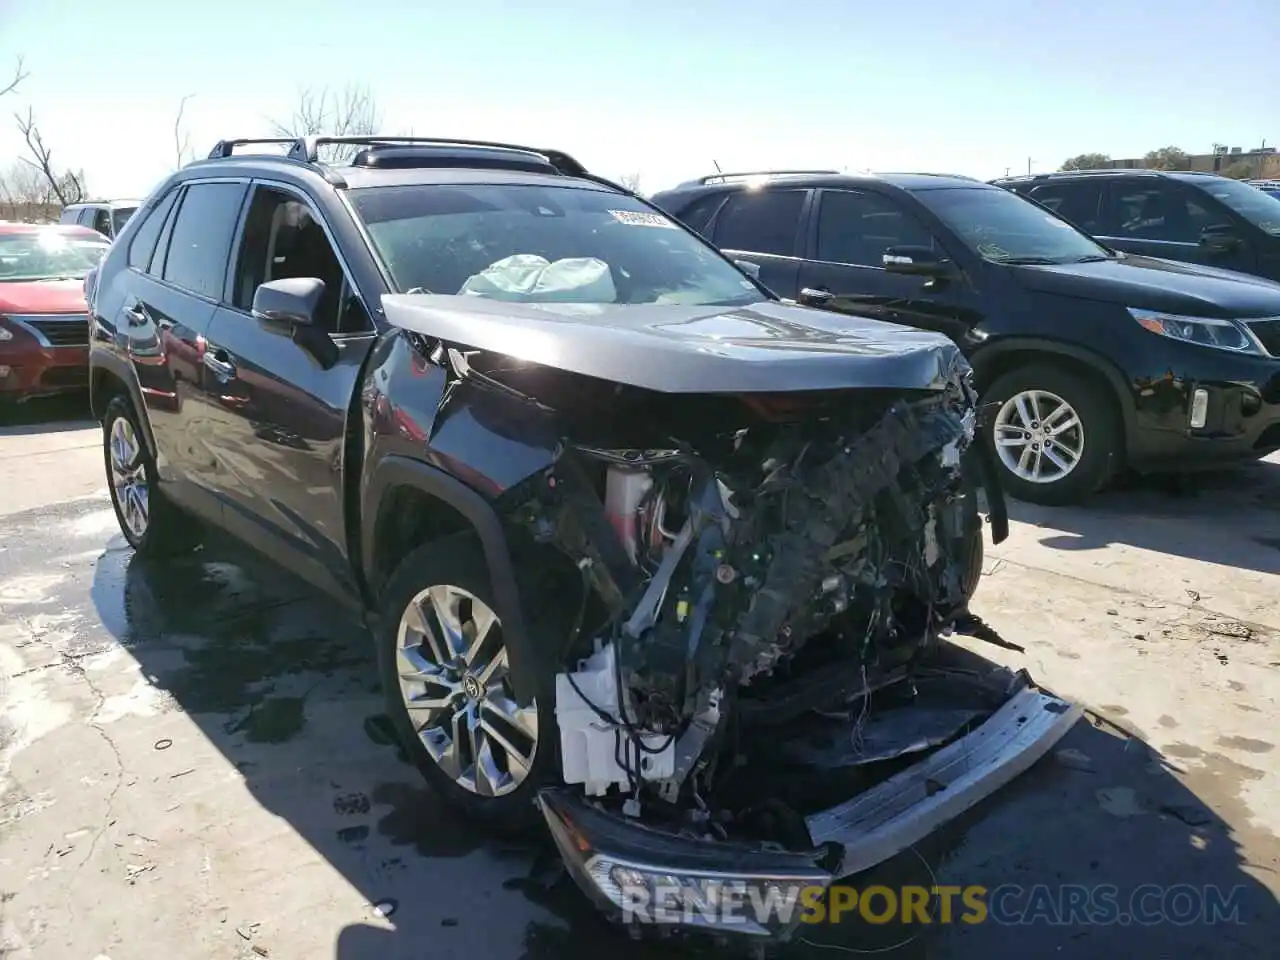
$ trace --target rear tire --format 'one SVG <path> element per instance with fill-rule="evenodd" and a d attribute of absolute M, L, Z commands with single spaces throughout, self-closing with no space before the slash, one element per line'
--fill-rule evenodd
<path fill-rule="evenodd" d="M 536 790 L 558 777 L 558 733 L 549 682 L 546 694 L 525 708 L 516 707 L 507 670 L 507 652 L 483 550 L 476 536 L 466 532 L 417 548 L 400 562 L 383 592 L 378 629 L 378 665 L 386 708 L 403 749 L 435 791 L 463 814 L 497 828 L 520 828 L 536 820 Z"/>
<path fill-rule="evenodd" d="M 1121 430 L 1111 391 L 1069 370 L 1047 364 L 1034 364 L 1001 375 L 984 394 L 984 400 L 997 408 L 986 428 L 1005 491 L 1019 500 L 1042 505 L 1066 505 L 1080 502 L 1106 485 L 1116 471 L 1121 450 Z"/>
<path fill-rule="evenodd" d="M 122 534 L 139 555 L 150 557 L 170 556 L 193 549 L 199 542 L 200 527 L 196 520 L 175 506 L 160 487 L 155 460 L 147 447 L 137 414 L 127 396 L 116 396 L 108 404 L 103 416 L 103 453 L 111 500 Z"/>

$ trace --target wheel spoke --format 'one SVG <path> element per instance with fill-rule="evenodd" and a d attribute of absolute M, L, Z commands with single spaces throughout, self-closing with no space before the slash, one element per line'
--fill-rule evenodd
<path fill-rule="evenodd" d="M 537 728 L 537 711 L 535 706 L 521 707 L 500 692 L 488 695 L 484 702 L 485 710 L 495 715 L 518 732 L 531 739 L 536 738 Z"/>
<path fill-rule="evenodd" d="M 428 597 L 434 616 L 442 646 L 443 659 L 452 660 L 459 658 L 463 652 L 462 626 L 458 614 L 459 597 L 448 587 L 436 587 L 428 591 Z"/>
<path fill-rule="evenodd" d="M 1059 456 L 1053 449 L 1050 444 L 1046 444 L 1043 449 L 1044 456 L 1058 468 L 1064 474 L 1070 470 L 1072 465 Z"/>
<path fill-rule="evenodd" d="M 1027 472 L 1030 468 L 1033 458 L 1033 452 L 1030 443 L 1024 446 L 1019 458 L 1017 468 L 1019 472 Z"/>
<path fill-rule="evenodd" d="M 1080 426 L 1080 421 L 1076 415 L 1072 413 L 1069 419 L 1062 423 L 1057 423 L 1047 428 L 1047 433 L 1051 436 L 1057 436 L 1065 432 Z M 1070 409 L 1065 407 L 1060 409 Z"/>
<path fill-rule="evenodd" d="M 437 666 L 442 666 L 450 660 L 448 649 L 441 640 L 440 631 L 435 623 L 428 622 L 436 618 L 426 616 L 420 601 L 416 597 L 408 606 L 402 618 L 401 633 L 401 643 L 404 647 L 406 629 L 417 635 L 421 636 Z"/>
<path fill-rule="evenodd" d="M 504 645 L 489 662 L 479 669 L 476 676 L 481 687 L 488 688 L 496 682 L 500 681 L 505 675 L 509 666 L 507 650 Z"/>
<path fill-rule="evenodd" d="M 1020 394 L 1015 400 L 1016 407 L 1018 416 L 1021 421 L 1021 425 L 1025 428 L 1029 428 L 1034 419 L 1028 405 L 1028 399 L 1026 394 Z"/>
<path fill-rule="evenodd" d="M 533 758 L 531 754 L 518 748 L 498 726 L 482 714 L 480 724 L 488 739 L 488 743 L 500 749 L 506 758 L 507 768 L 513 776 L 522 777 L 527 774 L 531 767 Z"/>
<path fill-rule="evenodd" d="M 464 662 L 472 668 L 477 667 L 481 651 L 494 629 L 497 619 L 496 615 L 485 606 L 472 603 L 471 608 L 471 615 L 466 622 L 460 625 L 460 634 L 465 648 L 462 654 Z"/>
<path fill-rule="evenodd" d="M 1031 392 L 1029 395 L 1029 401 L 1031 409 L 1032 422 L 1041 422 L 1040 399 L 1040 394 L 1037 392 Z"/>
<path fill-rule="evenodd" d="M 441 672 L 439 665 L 424 655 L 421 645 L 403 647 L 398 651 L 401 662 L 399 673 L 400 679 L 419 682 L 440 678 Z"/>

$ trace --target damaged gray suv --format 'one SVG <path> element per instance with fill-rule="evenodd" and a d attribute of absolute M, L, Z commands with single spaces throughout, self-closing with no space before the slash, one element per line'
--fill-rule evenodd
<path fill-rule="evenodd" d="M 1076 711 L 1016 672 L 956 668 L 948 635 L 974 621 L 967 608 L 980 574 L 984 529 L 1000 540 L 1007 526 L 990 459 L 974 432 L 978 411 L 967 364 L 952 342 L 934 333 L 783 303 L 691 231 L 558 151 L 440 139 L 370 137 L 221 142 L 209 157 L 174 174 L 141 206 L 90 280 L 92 389 L 113 501 L 124 537 L 146 555 L 186 549 L 204 524 L 226 530 L 363 613 L 372 628 L 388 710 L 404 748 L 438 792 L 467 813 L 500 826 L 542 818 L 583 891 L 613 916 L 637 922 L 653 897 L 682 899 L 681 922 L 759 937 L 785 937 L 800 920 L 796 896 L 889 857 L 1010 780 L 1066 733 Z M 731 893 L 775 905 L 745 924 L 706 907 Z"/>

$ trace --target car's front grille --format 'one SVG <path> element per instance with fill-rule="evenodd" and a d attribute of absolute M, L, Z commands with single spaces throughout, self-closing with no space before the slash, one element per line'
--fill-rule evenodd
<path fill-rule="evenodd" d="M 1280 357 L 1280 317 L 1248 321 L 1248 327 L 1260 342 L 1265 350 L 1273 356 Z"/>
<path fill-rule="evenodd" d="M 86 346 L 88 342 L 88 317 L 82 315 L 26 316 L 14 318 L 34 329 L 54 347 L 72 346 Z"/>

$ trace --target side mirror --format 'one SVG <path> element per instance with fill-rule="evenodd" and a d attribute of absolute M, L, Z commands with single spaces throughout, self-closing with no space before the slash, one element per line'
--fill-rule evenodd
<path fill-rule="evenodd" d="M 753 279 L 759 281 L 761 274 L 761 270 L 760 265 L 749 261 L 741 260 L 734 260 L 734 264 L 741 270 Z"/>
<path fill-rule="evenodd" d="M 264 283 L 258 286 L 255 292 L 252 305 L 252 313 L 258 320 L 292 327 L 311 326 L 314 322 L 315 314 L 325 290 L 325 283 L 317 278 L 289 278 Z"/>
<path fill-rule="evenodd" d="M 911 245 L 896 245 L 886 249 L 882 257 L 882 263 L 886 272 L 907 275 L 934 278 L 944 277 L 950 274 L 950 261 L 940 258 L 931 247 Z"/>
<path fill-rule="evenodd" d="M 1241 240 L 1230 224 L 1218 224 L 1205 227 L 1201 233 L 1199 244 L 1206 252 L 1216 254 L 1224 254 L 1236 251 L 1241 245 Z"/>

